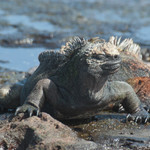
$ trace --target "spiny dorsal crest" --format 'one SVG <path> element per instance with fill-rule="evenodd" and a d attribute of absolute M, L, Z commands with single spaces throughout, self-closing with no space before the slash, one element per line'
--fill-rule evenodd
<path fill-rule="evenodd" d="M 132 39 L 126 39 L 121 42 L 121 37 L 119 38 L 112 36 L 111 38 L 110 36 L 109 42 L 117 46 L 118 50 L 121 52 L 126 52 L 130 53 L 130 54 L 135 56 L 136 57 L 141 59 L 142 57 L 140 49 L 140 46 L 134 43 Z"/>
<path fill-rule="evenodd" d="M 69 58 L 76 52 L 84 46 L 86 45 L 86 40 L 84 38 L 74 37 L 68 42 L 67 42 L 65 46 L 62 46 L 60 52 L 65 55 L 66 58 Z"/>
<path fill-rule="evenodd" d="M 103 39 L 98 38 L 100 37 L 94 37 L 90 39 L 89 38 L 88 42 L 93 43 L 104 43 L 106 41 Z"/>
<path fill-rule="evenodd" d="M 38 60 L 39 58 L 40 63 L 45 62 L 59 62 L 59 63 L 64 61 L 65 59 L 64 54 L 63 54 L 59 51 L 54 50 L 56 51 L 52 50 L 47 50 L 41 53 L 40 54 Z"/>
<path fill-rule="evenodd" d="M 142 59 L 139 45 L 135 44 L 132 39 L 126 39 L 121 42 L 121 37 L 119 38 L 112 36 L 107 43 L 106 41 L 97 37 L 87 40 L 83 39 L 85 38 L 73 37 L 68 43 L 67 41 L 66 45 L 61 47 L 60 51 L 58 51 L 48 50 L 43 52 L 39 55 L 39 59 L 40 63 L 45 62 L 55 62 L 59 63 L 59 64 L 68 60 L 69 59 L 77 52 L 88 43 L 88 42 L 92 44 L 90 48 L 90 44 L 89 47 L 89 49 L 87 51 L 87 55 L 90 53 L 94 53 L 98 54 L 103 53 L 108 53 L 113 55 L 113 53 L 116 54 L 119 49 L 119 52 L 127 52 L 136 57 Z M 86 54 L 86 51 L 85 52 Z"/>

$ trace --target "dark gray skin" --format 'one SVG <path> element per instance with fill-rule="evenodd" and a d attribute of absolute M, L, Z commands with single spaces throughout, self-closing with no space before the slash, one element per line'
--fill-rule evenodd
<path fill-rule="evenodd" d="M 29 113 L 29 117 L 36 113 L 36 115 L 46 107 L 48 112 L 52 114 L 55 118 L 62 119 L 83 118 L 95 115 L 96 113 L 105 109 L 110 105 L 120 104 L 124 107 L 125 111 L 131 114 L 129 118 L 137 122 L 142 122 L 146 123 L 149 119 L 149 115 L 147 111 L 143 108 L 139 99 L 130 85 L 125 82 L 121 81 L 113 81 L 109 82 L 108 79 L 110 75 L 115 74 L 119 69 L 121 61 L 120 55 L 118 51 L 116 46 L 112 45 L 112 43 L 106 42 L 105 44 L 97 42 L 96 43 L 92 42 L 85 41 L 79 38 L 75 38 L 68 47 L 66 45 L 66 49 L 63 49 L 61 53 L 45 52 L 39 56 L 40 64 L 36 71 L 35 71 L 23 86 L 14 85 L 13 88 L 18 87 L 14 90 L 11 90 L 8 95 L 0 99 L 0 103 L 2 107 L 9 108 L 14 108 L 18 107 L 16 111 L 16 115 L 19 113 Z M 64 59 L 65 54 L 62 53 L 67 51 L 71 54 L 67 54 L 68 60 Z M 12 94 L 15 90 L 18 91 L 18 89 L 22 91 L 17 94 Z M 21 96 L 21 105 L 19 108 L 19 97 L 20 94 Z M 11 95 L 15 96 L 11 100 Z M 73 49 L 72 51 L 69 49 Z"/>

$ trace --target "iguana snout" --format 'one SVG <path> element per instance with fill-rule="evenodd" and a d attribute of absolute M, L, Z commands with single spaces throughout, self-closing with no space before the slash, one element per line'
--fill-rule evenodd
<path fill-rule="evenodd" d="M 108 74 L 110 74 L 114 73 L 119 70 L 121 63 L 121 59 L 120 55 L 111 55 L 113 56 L 109 56 L 108 61 L 107 61 L 102 65 L 102 69 Z"/>
<path fill-rule="evenodd" d="M 104 71 L 105 72 L 108 74 L 110 74 L 114 73 L 119 70 L 119 68 L 121 63 L 121 59 L 120 54 L 116 46 L 111 43 L 107 42 L 109 43 L 104 43 L 102 46 L 102 50 L 105 54 L 105 62 L 102 66 L 102 68 Z"/>
<path fill-rule="evenodd" d="M 121 63 L 121 59 L 119 55 L 115 55 L 113 56 L 109 56 L 109 60 L 105 62 L 102 66 L 102 68 L 106 73 L 110 74 L 114 73 L 119 70 Z"/>

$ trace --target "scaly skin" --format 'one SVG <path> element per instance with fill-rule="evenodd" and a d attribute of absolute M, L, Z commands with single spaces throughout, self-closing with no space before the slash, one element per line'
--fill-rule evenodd
<path fill-rule="evenodd" d="M 112 105 L 121 104 L 127 112 L 131 114 L 128 118 L 133 120 L 137 122 L 147 122 L 149 118 L 149 114 L 142 107 L 141 103 L 139 99 L 130 85 L 125 82 L 121 81 L 117 81 L 116 82 L 114 78 L 113 81 L 109 81 L 110 74 L 111 75 L 115 76 L 115 74 L 119 69 L 121 62 L 120 52 L 122 53 L 123 50 L 127 49 L 131 52 L 131 45 L 134 50 L 137 50 L 135 57 L 140 57 L 138 45 L 133 44 L 131 40 L 125 40 L 120 45 L 120 41 L 112 37 L 109 42 L 104 42 L 97 38 L 86 41 L 77 37 L 75 37 L 72 41 L 68 42 L 65 46 L 61 48 L 60 52 L 55 52 L 49 51 L 41 53 L 39 56 L 40 65 L 34 73 L 28 79 L 24 86 L 19 88 L 22 90 L 21 94 L 16 94 L 16 96 L 21 95 L 21 106 L 16 109 L 16 114 L 23 112 L 23 113 L 28 112 L 31 117 L 34 114 L 38 115 L 39 111 L 45 109 L 55 117 L 59 119 L 67 119 L 88 117 L 94 115 L 99 111 L 106 109 L 108 106 Z M 0 99 L 1 106 L 8 108 L 8 103 L 11 107 L 11 101 L 8 102 L 5 97 L 9 97 L 10 100 L 12 96 L 5 96 Z M 10 92 L 7 94 L 11 95 Z"/>

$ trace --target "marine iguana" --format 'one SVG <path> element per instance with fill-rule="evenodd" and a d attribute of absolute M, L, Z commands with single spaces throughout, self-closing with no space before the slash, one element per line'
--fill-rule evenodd
<path fill-rule="evenodd" d="M 0 102 L 1 108 L 17 108 L 15 114 L 22 113 L 28 113 L 30 117 L 34 114 L 38 115 L 39 111 L 43 111 L 43 109 L 52 114 L 55 118 L 62 119 L 82 118 L 82 117 L 95 115 L 96 113 L 105 109 L 111 105 L 121 104 L 127 113 L 129 113 L 128 117 L 136 122 L 142 122 L 146 123 L 150 118 L 149 114 L 142 106 L 141 102 L 132 88 L 128 83 L 124 82 L 127 78 L 134 74 L 132 70 L 127 70 L 130 64 L 124 66 L 124 63 L 121 64 L 121 61 L 128 52 L 128 59 L 137 60 L 141 63 L 140 47 L 133 43 L 132 39 L 126 39 L 121 42 L 121 38 L 111 37 L 108 42 L 105 41 L 98 38 L 93 38 L 89 40 L 85 40 L 84 38 L 74 37 L 65 45 L 61 47 L 60 51 L 54 51 L 50 50 L 42 52 L 39 56 L 40 64 L 34 73 L 29 77 L 24 85 L 16 84 L 11 87 L 4 87 L 0 89 Z M 149 71 L 147 68 L 147 73 L 143 73 L 145 70 L 142 71 L 142 74 L 147 74 L 149 77 Z M 117 73 L 120 67 L 121 65 L 120 73 Z"/>

